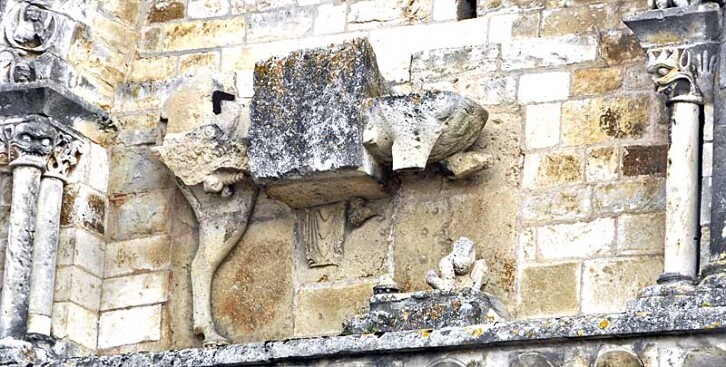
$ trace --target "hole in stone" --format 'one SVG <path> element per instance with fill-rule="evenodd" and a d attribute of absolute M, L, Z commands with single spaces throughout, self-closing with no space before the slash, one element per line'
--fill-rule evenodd
<path fill-rule="evenodd" d="M 235 101 L 235 95 L 221 91 L 214 91 L 212 96 L 213 108 L 213 112 L 216 116 L 222 113 L 222 101 Z"/>
<path fill-rule="evenodd" d="M 457 15 L 457 19 L 459 20 L 472 19 L 477 17 L 477 0 L 458 0 Z"/>

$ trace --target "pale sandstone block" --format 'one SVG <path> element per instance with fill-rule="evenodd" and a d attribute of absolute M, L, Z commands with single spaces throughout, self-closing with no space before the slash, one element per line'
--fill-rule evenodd
<path fill-rule="evenodd" d="M 130 70 L 127 80 L 134 82 L 140 82 L 154 80 L 164 80 L 172 78 L 176 72 L 177 61 L 175 57 L 159 56 L 161 57 L 153 57 L 136 59 L 131 63 Z"/>
<path fill-rule="evenodd" d="M 198 53 L 179 56 L 179 75 L 197 74 L 203 71 L 214 71 L 218 70 L 220 62 L 220 57 L 218 52 L 208 52 L 204 53 Z"/>
<path fill-rule="evenodd" d="M 337 33 L 343 32 L 345 30 L 346 20 L 347 5 L 344 3 L 339 5 L 333 4 L 325 4 L 318 7 L 318 15 L 315 20 L 314 25 L 314 35 L 319 35 Z"/>
<path fill-rule="evenodd" d="M 516 102 L 517 94 L 517 80 L 515 76 L 488 76 L 478 80 L 476 84 L 475 84 L 477 88 L 471 93 L 464 92 L 465 95 L 469 95 L 483 105 L 497 105 Z"/>
<path fill-rule="evenodd" d="M 186 22 L 182 23 L 165 25 L 163 29 L 163 51 L 178 51 L 218 47 L 244 43 L 244 36 L 247 26 L 243 17 L 237 17 L 230 19 Z"/>
<path fill-rule="evenodd" d="M 621 96 L 568 101 L 563 104 L 561 128 L 563 143 L 569 145 L 586 145 L 598 143 L 614 139 L 638 139 L 643 137 L 647 134 L 648 126 L 648 117 L 649 99 L 641 95 Z"/>
<path fill-rule="evenodd" d="M 105 243 L 104 239 L 97 235 L 84 229 L 76 228 L 62 228 L 60 234 L 57 263 L 60 266 L 66 266 L 75 265 L 79 266 L 98 278 L 102 278 L 104 269 L 103 263 Z"/>
<path fill-rule="evenodd" d="M 169 170 L 152 151 L 150 147 L 146 146 L 129 147 L 121 146 L 116 146 L 111 150 L 110 170 L 111 174 L 109 186 L 109 192 L 113 194 L 143 192 L 148 190 L 170 188 L 174 187 L 174 176 Z"/>
<path fill-rule="evenodd" d="M 517 40 L 502 44 L 502 51 L 503 58 L 502 70 L 513 70 L 533 68 L 566 65 L 596 60 L 598 53 L 598 41 L 596 37 L 592 36 L 586 36 L 582 37 L 574 36 L 565 36 L 561 37 L 554 37 L 525 39 Z"/>
<path fill-rule="evenodd" d="M 711 223 L 711 217 L 712 197 L 713 193 L 712 184 L 712 177 L 706 177 L 701 180 L 701 198 L 700 219 L 700 223 L 702 226 L 706 226 Z M 702 262 L 702 264 L 706 264 L 708 262 Z"/>
<path fill-rule="evenodd" d="M 140 194 L 132 195 L 121 195 L 115 196 L 110 199 L 111 204 L 109 216 L 110 240 L 123 240 L 135 237 L 165 232 L 167 231 L 169 213 L 173 191 L 153 191 Z"/>
<path fill-rule="evenodd" d="M 519 18 L 519 14 L 514 13 L 512 14 L 498 14 L 491 17 L 489 25 L 489 42 L 494 43 L 503 43 L 510 42 L 512 38 L 513 27 Z"/>
<path fill-rule="evenodd" d="M 231 14 L 243 14 L 248 12 L 255 11 L 257 6 L 256 0 L 229 0 L 230 4 Z"/>
<path fill-rule="evenodd" d="M 582 313 L 611 313 L 624 311 L 627 301 L 634 299 L 638 290 L 654 284 L 656 279 L 663 272 L 663 262 L 662 257 L 644 257 L 628 259 L 601 259 L 585 261 L 582 286 Z"/>
<path fill-rule="evenodd" d="M 106 312 L 102 313 L 98 322 L 98 327 L 100 330 L 98 337 L 98 348 L 102 349 L 125 345 L 134 344 L 147 341 L 153 341 L 160 340 L 161 336 L 161 317 L 162 305 L 154 305 L 152 306 L 131 308 L 131 309 Z"/>
<path fill-rule="evenodd" d="M 73 303 L 66 303 L 66 323 L 65 328 L 68 340 L 72 341 L 92 350 L 95 350 L 97 346 L 97 339 L 99 327 L 98 324 L 98 313 L 90 311 Z"/>
<path fill-rule="evenodd" d="M 518 99 L 520 103 L 527 103 L 546 102 L 564 100 L 568 98 L 569 94 L 570 74 L 566 72 L 546 72 L 548 73 L 529 74 L 522 75 L 519 80 L 519 84 Z"/>
<path fill-rule="evenodd" d="M 523 172 L 523 185 L 527 188 L 543 188 L 566 184 L 576 183 L 582 181 L 582 161 L 581 157 L 573 152 L 550 152 L 548 153 L 530 153 L 525 156 Z"/>
<path fill-rule="evenodd" d="M 102 10 L 117 17 L 123 21 L 131 25 L 135 25 L 139 14 L 139 0 L 106 0 L 99 4 Z"/>
<path fill-rule="evenodd" d="M 243 98 L 252 98 L 254 95 L 254 75 L 253 71 L 249 70 L 244 70 L 236 73 L 236 87 L 238 95 Z"/>
<path fill-rule="evenodd" d="M 587 157 L 586 170 L 586 176 L 587 182 L 607 181 L 617 179 L 619 166 L 618 149 L 617 147 L 603 147 L 601 148 L 596 148 L 588 149 L 586 156 Z"/>
<path fill-rule="evenodd" d="M 105 255 L 105 277 L 110 277 L 169 269 L 170 263 L 170 258 L 171 242 L 169 236 L 165 235 L 158 235 L 149 237 L 120 242 L 108 243 Z"/>
<path fill-rule="evenodd" d="M 393 24 L 401 24 L 402 12 L 399 6 L 399 2 L 391 0 L 368 0 L 358 2 L 351 4 L 347 20 L 349 29 L 354 30 L 378 28 L 384 27 Z"/>
<path fill-rule="evenodd" d="M 454 0 L 433 0 L 433 7 L 432 16 L 434 21 L 441 21 L 456 20 L 457 18 L 458 1 Z"/>
<path fill-rule="evenodd" d="M 665 209 L 665 180 L 643 180 L 641 181 L 623 181 L 611 184 L 596 185 L 593 189 L 593 210 L 597 213 L 647 212 L 660 211 Z"/>
<path fill-rule="evenodd" d="M 368 301 L 372 294 L 372 285 L 366 283 L 350 287 L 316 290 L 305 290 L 298 292 L 297 297 L 296 319 L 294 335 L 297 337 L 302 336 L 325 335 L 338 335 L 342 330 L 342 323 L 353 316 L 364 313 L 368 305 Z"/>
<path fill-rule="evenodd" d="M 476 45 L 460 47 L 429 50 L 415 53 L 411 62 L 411 80 L 422 80 L 426 82 L 436 80 L 455 74 L 464 73 L 471 74 L 472 81 L 478 75 L 496 71 L 500 53 L 498 47 L 491 45 Z M 460 79 L 469 75 L 457 75 Z M 493 79 L 496 77 L 490 77 L 485 80 Z"/>
<path fill-rule="evenodd" d="M 101 310 L 105 311 L 109 310 L 164 302 L 168 299 L 169 281 L 169 273 L 165 271 L 162 272 L 134 275 L 116 278 L 104 279 L 101 301 Z"/>
<path fill-rule="evenodd" d="M 157 113 L 145 113 L 143 114 L 119 117 L 118 122 L 119 131 L 118 134 L 118 139 L 123 145 L 127 146 L 153 144 L 156 140 L 160 133 L 159 129 L 160 119 Z"/>
<path fill-rule="evenodd" d="M 60 339 L 68 337 L 67 322 L 68 306 L 69 302 L 57 302 L 53 304 L 53 307 L 51 325 L 51 332 L 52 336 Z"/>
<path fill-rule="evenodd" d="M 528 266 L 523 269 L 520 284 L 521 303 L 518 308 L 518 315 L 525 318 L 530 317 L 557 316 L 577 314 L 580 307 L 579 291 L 580 285 L 580 272 L 581 264 L 577 262 L 568 263 Z"/>
<path fill-rule="evenodd" d="M 520 259 L 521 259 L 527 262 L 534 262 L 537 258 L 536 232 L 536 228 L 528 227 L 521 232 L 518 236 L 518 242 L 520 253 Z"/>
<path fill-rule="evenodd" d="M 98 311 L 101 297 L 102 283 L 101 279 L 94 276 L 79 267 L 73 266 L 68 267 L 62 267 L 57 270 L 54 294 L 54 300 L 57 302 L 63 302 L 68 301 L 73 302 L 89 310 Z"/>
<path fill-rule="evenodd" d="M 583 95 L 600 94 L 615 90 L 619 88 L 623 85 L 623 70 L 619 68 L 589 68 L 575 71 L 573 79 L 572 95 Z"/>
<path fill-rule="evenodd" d="M 531 149 L 544 148 L 554 146 L 559 143 L 561 111 L 561 103 L 551 103 L 547 104 L 530 105 L 526 106 L 525 138 L 527 147 Z"/>
<path fill-rule="evenodd" d="M 630 255 L 635 254 L 662 254 L 664 249 L 665 229 L 665 213 L 653 213 L 651 214 L 625 214 L 618 217 L 617 242 L 617 252 L 620 254 Z"/>
<path fill-rule="evenodd" d="M 311 9 L 305 8 L 291 8 L 271 12 L 257 13 L 250 14 L 247 41 L 248 43 L 262 42 L 303 37 L 313 30 L 314 19 Z"/>
<path fill-rule="evenodd" d="M 564 224 L 542 227 L 537 229 L 538 252 L 544 260 L 556 260 L 576 258 L 586 259 L 595 256 L 599 256 L 612 253 L 612 248 L 615 241 L 615 220 L 611 218 L 601 218 L 590 222 L 586 222 L 570 224 Z"/>
<path fill-rule="evenodd" d="M 229 0 L 189 0 L 187 6 L 187 14 L 190 19 L 195 19 L 213 17 L 222 16 L 228 14 L 230 7 Z"/>
<path fill-rule="evenodd" d="M 293 6 L 297 5 L 295 0 L 257 0 L 257 9 L 261 11 L 268 10 L 276 8 Z"/>
<path fill-rule="evenodd" d="M 93 21 L 93 35 L 95 40 L 101 40 L 123 55 L 128 55 L 135 51 L 138 34 L 134 28 L 127 24 L 118 22 L 107 18 L 100 13 L 93 13 L 88 15 Z"/>
<path fill-rule="evenodd" d="M 549 192 L 529 194 L 524 197 L 522 213 L 523 217 L 526 221 L 543 221 L 566 220 L 584 219 L 591 211 L 591 204 L 590 197 L 592 190 L 588 187 L 571 187 L 554 192 Z"/>
<path fill-rule="evenodd" d="M 83 184 L 79 184 L 66 185 L 64 189 L 63 202 L 61 209 L 60 224 L 63 226 L 75 226 L 85 228 L 102 235 L 105 234 L 106 226 L 106 216 L 108 203 L 106 195 L 91 188 Z"/>
<path fill-rule="evenodd" d="M 553 36 L 569 34 L 579 34 L 617 27 L 619 22 L 615 13 L 616 9 L 608 4 L 599 4 L 592 6 L 585 6 L 564 8 L 544 11 L 542 21 L 542 36 Z"/>

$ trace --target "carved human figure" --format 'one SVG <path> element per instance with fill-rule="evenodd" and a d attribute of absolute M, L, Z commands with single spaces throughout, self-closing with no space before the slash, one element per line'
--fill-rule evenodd
<path fill-rule="evenodd" d="M 16 26 L 12 34 L 12 40 L 27 49 L 35 49 L 47 44 L 54 34 L 53 16 L 46 10 L 34 4 L 27 4 L 20 12 Z"/>
<path fill-rule="evenodd" d="M 432 269 L 426 275 L 426 280 L 429 285 L 435 289 L 442 290 L 454 290 L 468 288 L 479 290 L 488 283 L 487 274 L 488 268 L 484 259 L 477 260 L 473 241 L 463 236 L 453 244 L 452 252 L 442 259 L 439 264 L 439 275 Z"/>

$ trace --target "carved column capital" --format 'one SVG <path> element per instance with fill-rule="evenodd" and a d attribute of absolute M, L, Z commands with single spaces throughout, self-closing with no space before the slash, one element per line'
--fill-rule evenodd
<path fill-rule="evenodd" d="M 651 76 L 656 86 L 657 91 L 666 95 L 669 103 L 678 102 L 701 104 L 712 102 L 714 80 L 717 58 L 714 51 L 709 52 L 709 48 L 700 47 L 694 48 L 663 47 L 648 50 L 648 55 L 646 69 Z"/>
<path fill-rule="evenodd" d="M 27 165 L 34 166 L 46 172 L 46 174 L 64 180 L 77 164 L 80 157 L 87 149 L 86 143 L 75 135 L 60 128 L 51 122 L 51 118 L 41 115 L 29 115 L 21 119 L 6 122 L 0 131 L 0 166 L 12 166 Z"/>

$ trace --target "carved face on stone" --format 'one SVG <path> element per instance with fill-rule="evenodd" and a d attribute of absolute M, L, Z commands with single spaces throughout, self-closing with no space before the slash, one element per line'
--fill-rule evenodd
<path fill-rule="evenodd" d="M 20 3 L 9 11 L 7 16 L 9 20 L 6 24 L 6 38 L 13 47 L 29 51 L 42 52 L 46 50 L 52 43 L 52 39 L 56 33 L 57 28 L 55 15 L 47 9 L 40 5 L 36 4 Z"/>
<path fill-rule="evenodd" d="M 668 49 L 654 50 L 649 52 L 647 64 L 647 69 L 657 87 L 657 91 L 671 96 L 680 90 L 685 93 L 689 93 L 694 85 L 691 68 L 690 53 L 686 51 L 682 52 L 674 48 L 666 48 Z"/>
<path fill-rule="evenodd" d="M 51 152 L 56 143 L 57 135 L 55 128 L 51 125 L 48 117 L 37 115 L 32 115 L 27 117 L 24 121 L 15 126 L 11 143 L 11 157 L 14 159 L 22 155 L 29 155 L 46 158 Z"/>
<path fill-rule="evenodd" d="M 476 260 L 476 255 L 473 242 L 467 238 L 461 238 L 453 244 L 452 259 L 455 275 L 467 275 L 471 270 L 471 266 Z"/>

